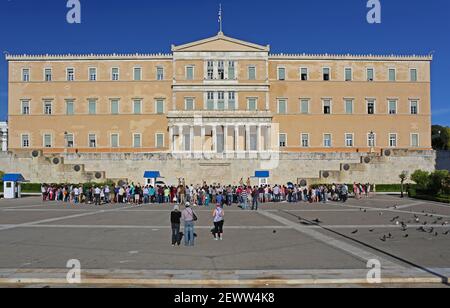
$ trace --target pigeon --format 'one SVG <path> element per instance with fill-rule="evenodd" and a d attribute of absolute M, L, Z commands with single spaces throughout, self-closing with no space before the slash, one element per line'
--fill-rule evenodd
<path fill-rule="evenodd" d="M 438 236 L 438 232 L 435 232 L 434 236 L 437 237 Z"/>
<path fill-rule="evenodd" d="M 417 229 L 418 231 L 422 232 L 426 232 L 426 231 L 422 225 L 421 227 Z"/>
<path fill-rule="evenodd" d="M 429 233 L 433 233 L 434 232 L 434 228 L 431 228 L 429 231 Z"/>
<path fill-rule="evenodd" d="M 384 242 L 386 242 L 386 236 L 384 235 L 380 240 Z"/>
<path fill-rule="evenodd" d="M 356 230 L 351 233 L 354 234 L 358 233 L 358 230 Z"/>
<path fill-rule="evenodd" d="M 273 230 L 273 234 L 276 234 L 278 232 L 275 230 Z"/>
<path fill-rule="evenodd" d="M 401 217 L 397 216 L 395 217 L 390 221 L 393 222 L 399 219 Z"/>
<path fill-rule="evenodd" d="M 410 236 L 407 234 L 406 234 L 402 237 L 407 238 Z"/>
<path fill-rule="evenodd" d="M 389 240 L 390 239 L 392 238 L 392 234 L 390 232 L 388 235 Z"/>
<path fill-rule="evenodd" d="M 450 230 L 449 230 L 444 233 L 442 234 L 444 235 L 448 235 L 450 232 Z"/>
<path fill-rule="evenodd" d="M 374 232 L 374 229 L 370 229 L 369 232 Z"/>
<path fill-rule="evenodd" d="M 323 222 L 318 219 L 314 219 L 316 220 L 313 220 L 313 222 L 318 224 Z"/>
<path fill-rule="evenodd" d="M 438 221 L 442 221 L 443 219 L 443 217 L 438 217 L 437 219 Z"/>

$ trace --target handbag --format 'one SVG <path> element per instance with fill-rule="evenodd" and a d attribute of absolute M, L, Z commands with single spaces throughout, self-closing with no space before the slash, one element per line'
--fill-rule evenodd
<path fill-rule="evenodd" d="M 194 211 L 192 210 L 193 221 L 198 221 L 198 218 Z"/>

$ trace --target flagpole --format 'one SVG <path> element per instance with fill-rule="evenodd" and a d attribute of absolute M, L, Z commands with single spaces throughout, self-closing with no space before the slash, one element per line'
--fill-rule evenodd
<path fill-rule="evenodd" d="M 219 8 L 219 33 L 222 33 L 222 6 L 220 3 Z"/>

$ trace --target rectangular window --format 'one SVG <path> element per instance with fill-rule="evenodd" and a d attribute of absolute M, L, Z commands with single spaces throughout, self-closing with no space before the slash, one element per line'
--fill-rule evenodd
<path fill-rule="evenodd" d="M 156 134 L 156 148 L 163 148 L 164 146 L 164 134 Z"/>
<path fill-rule="evenodd" d="M 141 146 L 141 134 L 133 134 L 133 147 L 136 148 L 140 148 Z"/>
<path fill-rule="evenodd" d="M 285 99 L 279 99 L 278 102 L 278 113 L 281 114 L 286 114 L 287 112 L 287 100 Z"/>
<path fill-rule="evenodd" d="M 323 68 L 323 80 L 325 81 L 329 81 L 331 79 L 330 76 L 331 78 L 330 73 L 330 68 Z"/>
<path fill-rule="evenodd" d="M 225 72 L 224 61 L 218 61 L 218 79 L 220 80 L 224 80 L 225 78 Z"/>
<path fill-rule="evenodd" d="M 392 147 L 397 147 L 397 134 L 390 134 L 389 137 L 389 146 Z"/>
<path fill-rule="evenodd" d="M 65 135 L 66 147 L 71 148 L 75 147 L 74 146 L 74 135 L 70 133 L 69 133 Z"/>
<path fill-rule="evenodd" d="M 352 69 L 350 68 L 346 68 L 345 71 L 345 81 L 352 81 Z"/>
<path fill-rule="evenodd" d="M 30 101 L 28 100 L 22 100 L 21 103 L 22 115 L 29 115 L 30 113 Z"/>
<path fill-rule="evenodd" d="M 67 81 L 74 81 L 75 79 L 75 73 L 73 68 L 67 68 L 66 73 L 67 77 L 66 75 Z"/>
<path fill-rule="evenodd" d="M 368 134 L 368 146 L 371 147 L 375 147 L 376 145 L 376 134 L 372 132 Z"/>
<path fill-rule="evenodd" d="M 413 133 L 415 134 L 411 134 L 411 147 L 419 147 L 419 134 Z"/>
<path fill-rule="evenodd" d="M 136 114 L 141 114 L 142 110 L 141 111 L 142 107 L 142 103 L 141 100 L 134 100 L 133 103 L 133 113 Z"/>
<path fill-rule="evenodd" d="M 300 77 L 302 81 L 307 81 L 308 79 L 308 69 L 306 68 L 301 68 L 300 71 Z"/>
<path fill-rule="evenodd" d="M 51 134 L 44 134 L 44 147 L 47 148 L 51 148 L 52 146 L 52 138 Z"/>
<path fill-rule="evenodd" d="M 332 147 L 332 138 L 331 134 L 324 134 L 324 139 L 323 144 L 324 142 L 324 147 L 328 147 L 326 148 Z"/>
<path fill-rule="evenodd" d="M 411 115 L 417 115 L 418 113 L 418 102 L 417 100 L 414 100 L 410 101 L 410 111 Z"/>
<path fill-rule="evenodd" d="M 354 146 L 353 135 L 354 134 L 346 134 L 345 137 L 345 141 L 346 147 L 352 147 Z"/>
<path fill-rule="evenodd" d="M 118 148 L 119 146 L 119 134 L 113 133 L 115 134 L 111 134 L 111 148 Z"/>
<path fill-rule="evenodd" d="M 134 68 L 133 77 L 134 75 L 134 81 L 141 81 L 142 79 L 142 69 L 140 68 Z"/>
<path fill-rule="evenodd" d="M 207 64 L 207 79 L 209 80 L 213 80 L 214 78 L 214 62 L 212 61 L 208 61 Z"/>
<path fill-rule="evenodd" d="M 119 68 L 112 68 L 111 71 L 111 80 L 114 81 L 119 81 L 120 77 L 120 75 Z"/>
<path fill-rule="evenodd" d="M 194 110 L 194 99 L 192 98 L 186 98 L 185 101 L 185 110 L 190 111 Z"/>
<path fill-rule="evenodd" d="M 92 148 L 96 148 L 97 146 L 97 139 L 95 134 L 90 134 L 88 135 L 88 139 L 89 147 Z"/>
<path fill-rule="evenodd" d="M 328 99 L 323 101 L 323 113 L 328 115 L 331 114 L 332 110 L 331 112 L 331 100 Z"/>
<path fill-rule="evenodd" d="M 194 78 L 194 66 L 187 66 L 186 69 L 186 80 L 193 80 Z"/>
<path fill-rule="evenodd" d="M 28 148 L 30 145 L 29 139 L 29 135 L 27 134 L 25 134 L 21 136 L 21 140 L 22 148 Z"/>
<path fill-rule="evenodd" d="M 47 68 L 46 70 L 45 68 L 44 75 L 44 80 L 47 82 L 51 82 L 52 80 L 52 70 L 51 68 Z"/>
<path fill-rule="evenodd" d="M 367 112 L 370 116 L 371 115 L 375 114 L 375 100 L 368 100 L 367 103 Z"/>
<path fill-rule="evenodd" d="M 374 81 L 374 69 L 372 68 L 368 68 L 367 71 L 367 81 L 371 82 Z"/>
<path fill-rule="evenodd" d="M 254 66 L 249 66 L 248 69 L 248 79 L 251 80 L 256 80 L 256 67 Z"/>
<path fill-rule="evenodd" d="M 248 110 L 251 111 L 257 111 L 257 98 L 248 98 Z"/>
<path fill-rule="evenodd" d="M 286 69 L 283 67 L 279 67 L 278 70 L 278 80 L 282 81 L 286 80 Z"/>
<path fill-rule="evenodd" d="M 156 101 L 156 113 L 159 114 L 164 114 L 164 100 L 160 99 L 159 99 L 157 100 Z"/>
<path fill-rule="evenodd" d="M 302 134 L 301 137 L 301 146 L 305 148 L 308 148 L 309 146 L 309 134 Z"/>
<path fill-rule="evenodd" d="M 225 108 L 225 92 L 220 91 L 219 93 L 218 91 L 218 96 L 217 109 L 220 110 L 224 110 Z"/>
<path fill-rule="evenodd" d="M 236 79 L 235 68 L 235 62 L 233 61 L 229 61 L 228 64 L 228 79 L 230 80 L 234 80 Z"/>
<path fill-rule="evenodd" d="M 279 144 L 280 148 L 283 148 L 287 146 L 287 135 L 285 134 L 279 134 Z"/>
<path fill-rule="evenodd" d="M 207 107 L 206 105 L 207 110 L 214 110 L 214 92 L 207 92 Z"/>
<path fill-rule="evenodd" d="M 97 102 L 94 100 L 88 100 L 88 113 L 91 115 L 95 115 L 97 112 Z"/>
<path fill-rule="evenodd" d="M 410 69 L 410 81 L 413 82 L 417 82 L 418 80 L 418 78 L 417 69 Z"/>
<path fill-rule="evenodd" d="M 74 101 L 72 100 L 66 100 L 66 115 L 73 115 L 74 113 Z"/>
<path fill-rule="evenodd" d="M 97 69 L 95 68 L 89 68 L 89 81 L 96 81 L 97 79 Z"/>
<path fill-rule="evenodd" d="M 163 81 L 164 79 L 164 68 L 162 67 L 157 67 L 157 78 L 155 78 L 159 81 Z"/>
<path fill-rule="evenodd" d="M 230 91 L 229 93 L 228 91 L 228 110 L 235 110 L 236 108 L 236 96 L 234 91 Z"/>
<path fill-rule="evenodd" d="M 397 101 L 395 100 L 390 100 L 388 101 L 389 109 L 389 114 L 393 115 L 397 114 Z"/>
<path fill-rule="evenodd" d="M 52 115 L 52 101 L 44 101 L 44 114 L 47 115 Z"/>
<path fill-rule="evenodd" d="M 393 82 L 396 81 L 396 69 L 389 69 L 388 73 L 389 75 L 389 81 Z"/>
<path fill-rule="evenodd" d="M 345 110 L 346 114 L 353 114 L 353 100 L 350 99 L 346 99 L 345 102 Z"/>
<path fill-rule="evenodd" d="M 302 99 L 300 105 L 301 103 L 300 112 L 303 114 L 309 114 L 309 100 L 305 99 Z"/>
<path fill-rule="evenodd" d="M 23 69 L 22 72 L 22 81 L 25 82 L 29 82 L 30 80 L 30 69 Z"/>
<path fill-rule="evenodd" d="M 114 99 L 110 101 L 111 107 L 111 114 L 114 115 L 118 115 L 119 113 L 119 101 L 118 99 Z"/>

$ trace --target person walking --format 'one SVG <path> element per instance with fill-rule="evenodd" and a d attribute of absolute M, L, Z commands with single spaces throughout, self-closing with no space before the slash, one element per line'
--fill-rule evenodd
<path fill-rule="evenodd" d="M 252 195 L 252 205 L 251 209 L 252 211 L 254 210 L 258 211 L 259 201 L 259 194 L 258 189 L 256 186 L 253 188 Z"/>
<path fill-rule="evenodd" d="M 197 218 L 188 201 L 185 205 L 185 209 L 183 210 L 182 215 L 181 217 L 184 222 L 184 228 L 185 246 L 194 246 L 195 242 L 194 235 L 194 223 L 197 219 Z"/>
<path fill-rule="evenodd" d="M 101 205 L 101 201 L 100 197 L 101 193 L 101 190 L 97 185 L 94 190 L 94 200 L 96 207 L 97 205 L 99 206 Z"/>
<path fill-rule="evenodd" d="M 171 213 L 171 219 L 172 239 L 172 246 L 175 247 L 176 243 L 179 247 L 181 243 L 180 230 L 181 218 L 182 214 L 179 209 L 179 205 L 175 205 L 172 212 Z"/>
<path fill-rule="evenodd" d="M 214 233 L 214 238 L 216 241 L 219 240 L 223 241 L 223 235 L 224 215 L 224 211 L 220 203 L 217 203 L 216 207 L 213 213 Z"/>

